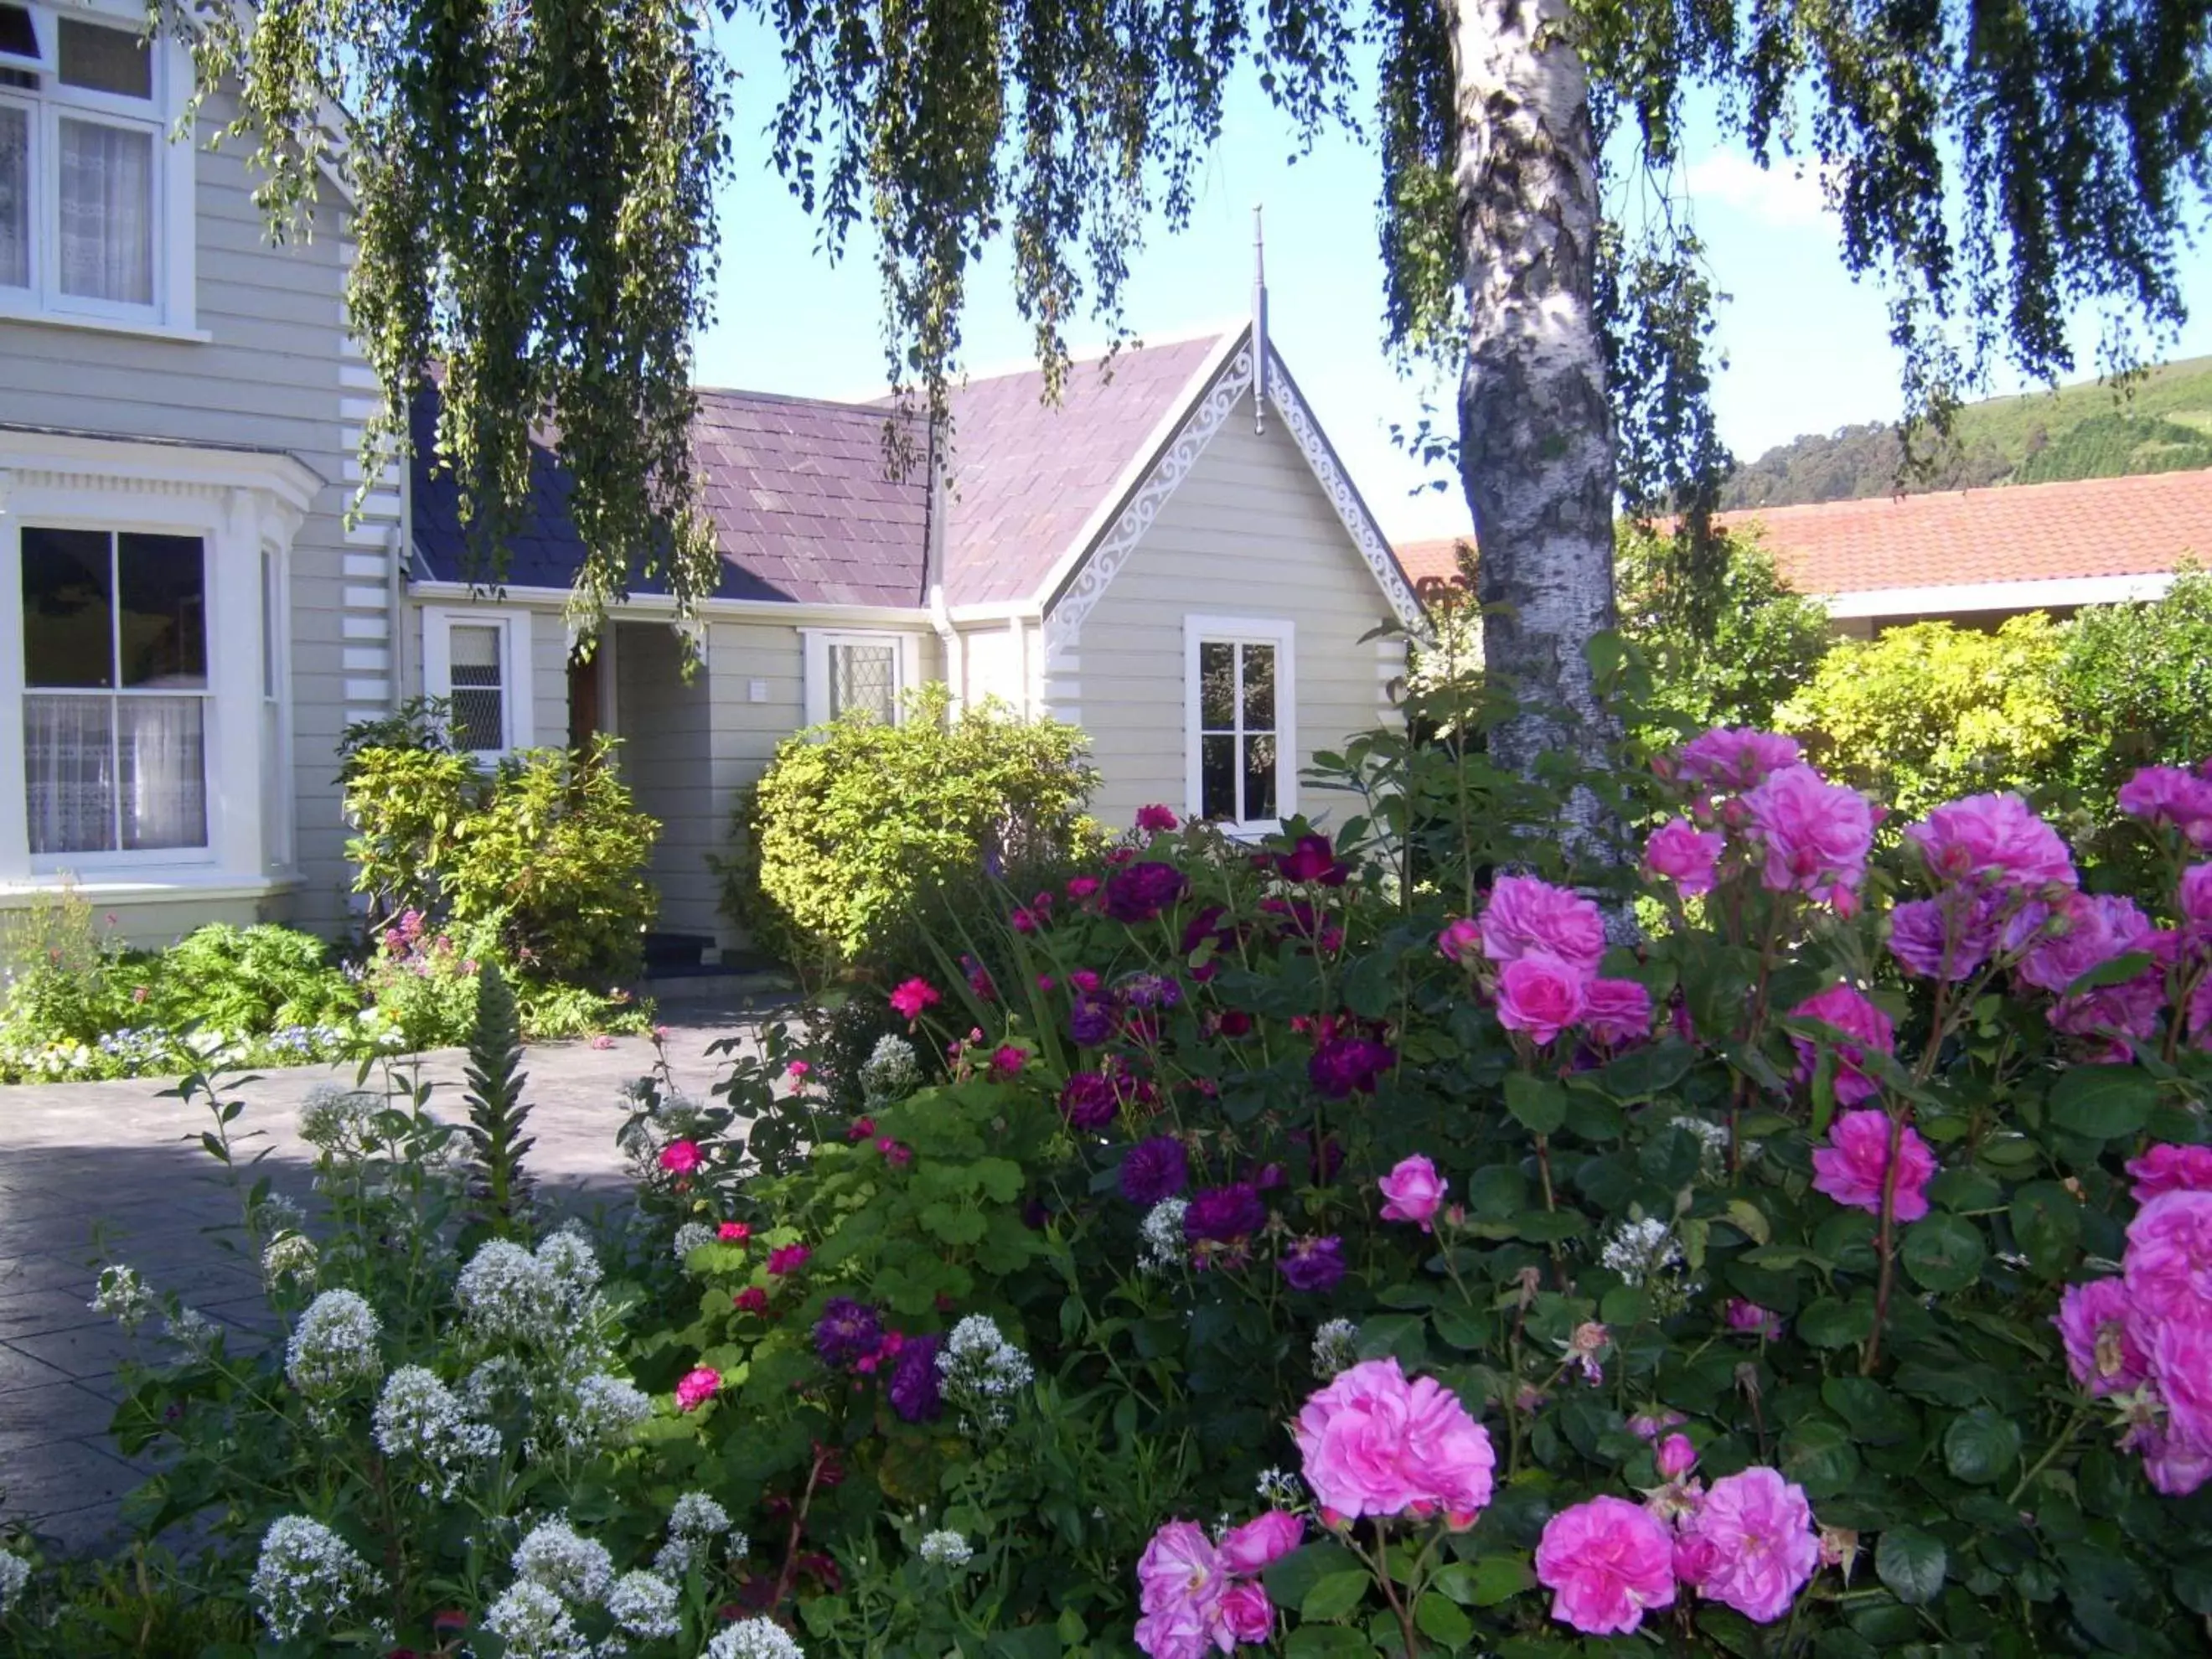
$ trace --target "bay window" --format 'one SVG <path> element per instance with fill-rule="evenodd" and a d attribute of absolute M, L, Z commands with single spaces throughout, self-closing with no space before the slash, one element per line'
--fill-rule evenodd
<path fill-rule="evenodd" d="M 1293 663 L 1294 625 L 1289 620 L 1191 616 L 1185 618 L 1187 810 L 1189 816 L 1237 830 L 1267 832 L 1296 811 L 1296 761 Z"/>

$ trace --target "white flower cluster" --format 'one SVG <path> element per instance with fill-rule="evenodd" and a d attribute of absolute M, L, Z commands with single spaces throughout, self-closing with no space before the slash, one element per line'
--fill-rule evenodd
<path fill-rule="evenodd" d="M 1306 1499 L 1303 1481 L 1299 1476 L 1279 1468 L 1272 1468 L 1262 1472 L 1256 1483 L 1256 1494 L 1271 1507 L 1289 1510 L 1297 1509 Z"/>
<path fill-rule="evenodd" d="M 345 1615 L 360 1599 L 380 1593 L 383 1581 L 355 1551 L 327 1527 L 306 1516 L 286 1516 L 273 1522 L 266 1534 L 249 1588 L 264 1623 L 278 1641 L 292 1641 L 312 1626 L 327 1626 Z"/>
<path fill-rule="evenodd" d="M 535 1257 L 568 1288 L 571 1295 L 580 1300 L 597 1288 L 605 1275 L 591 1240 L 580 1224 L 572 1220 L 542 1242 L 538 1248 Z"/>
<path fill-rule="evenodd" d="M 1011 1398 L 1033 1381 L 1033 1370 L 1026 1356 L 1005 1337 L 990 1317 L 970 1314 L 956 1324 L 935 1360 L 945 1397 L 962 1408 L 975 1423 L 991 1427 L 1003 1427 L 1008 1420 Z"/>
<path fill-rule="evenodd" d="M 1140 1225 L 1139 1269 L 1148 1273 L 1165 1272 L 1187 1263 L 1189 1255 L 1184 1228 L 1188 1201 L 1170 1196 L 1154 1204 Z"/>
<path fill-rule="evenodd" d="M 428 1473 L 417 1486 L 422 1495 L 450 1499 L 471 1464 L 498 1456 L 501 1443 L 496 1429 L 470 1419 L 459 1399 L 430 1370 L 410 1364 L 395 1370 L 386 1382 L 374 1415 L 374 1432 L 378 1447 L 390 1458 L 414 1457 L 428 1466 Z"/>
<path fill-rule="evenodd" d="M 211 1352 L 222 1328 L 217 1322 L 198 1310 L 189 1307 L 179 1307 L 175 1313 L 165 1320 L 164 1334 L 185 1352 L 196 1358 L 205 1358 Z"/>
<path fill-rule="evenodd" d="M 730 1532 L 730 1517 L 721 1504 L 705 1492 L 694 1492 L 683 1494 L 673 1505 L 668 1526 L 669 1536 L 654 1559 L 656 1570 L 672 1575 L 685 1573 L 695 1562 L 703 1559 L 716 1537 L 729 1533 L 727 1552 L 732 1559 L 741 1558 L 750 1551 L 750 1541 L 743 1533 Z"/>
<path fill-rule="evenodd" d="M 1327 1321 L 1317 1328 L 1311 1346 L 1312 1369 L 1322 1381 L 1328 1381 L 1356 1363 L 1358 1328 L 1350 1319 L 1336 1318 Z"/>
<path fill-rule="evenodd" d="M 20 1598 L 28 1583 L 31 1575 L 30 1563 L 21 1556 L 0 1550 L 0 1617 L 4 1617 Z"/>
<path fill-rule="evenodd" d="M 618 1375 L 596 1373 L 585 1376 L 565 1392 L 554 1418 L 553 1432 L 562 1443 L 574 1449 L 585 1450 L 617 1442 L 652 1413 L 652 1399 Z"/>
<path fill-rule="evenodd" d="M 312 1286 L 317 1275 L 318 1253 L 313 1242 L 301 1232 L 284 1232 L 273 1238 L 263 1252 L 262 1267 L 265 1281 L 272 1286 L 289 1276 L 302 1285 Z"/>
<path fill-rule="evenodd" d="M 512 1558 L 512 1565 L 520 1577 L 538 1584 L 570 1601 L 596 1601 L 604 1596 L 612 1579 L 612 1559 L 605 1547 L 574 1532 L 563 1517 L 554 1516 L 538 1523 L 521 1541 Z"/>
<path fill-rule="evenodd" d="M 125 1331 L 134 1331 L 155 1311 L 155 1298 L 135 1269 L 126 1265 L 112 1265 L 102 1268 L 98 1278 L 95 1295 L 88 1305 L 92 1310 L 113 1317 Z"/>
<path fill-rule="evenodd" d="M 285 1194 L 271 1191 L 264 1194 L 252 1208 L 252 1223 L 259 1232 L 273 1237 L 286 1231 L 299 1231 L 304 1230 L 306 1217 L 301 1206 Z"/>
<path fill-rule="evenodd" d="M 786 1631 L 765 1617 L 754 1617 L 727 1626 L 710 1642 L 702 1659 L 805 1659 L 804 1650 Z"/>
<path fill-rule="evenodd" d="M 356 1382 L 374 1381 L 382 1372 L 378 1346 L 380 1328 L 376 1314 L 365 1299 L 350 1290 L 338 1289 L 320 1292 L 301 1316 L 288 1346 L 286 1370 L 294 1386 L 313 1400 L 342 1394 Z"/>
<path fill-rule="evenodd" d="M 545 1346 L 568 1334 L 588 1307 L 601 1270 L 586 1239 L 566 1230 L 544 1240 L 534 1254 L 510 1240 L 486 1240 L 461 1271 L 455 1288 L 458 1303 L 475 1335 L 486 1341 L 518 1341 Z"/>
<path fill-rule="evenodd" d="M 530 1376 L 519 1362 L 510 1357 L 498 1356 L 477 1364 L 463 1381 L 459 1393 L 466 1414 L 480 1419 L 498 1417 L 511 1405 L 527 1408 L 534 1396 Z"/>
<path fill-rule="evenodd" d="M 704 1222 L 695 1220 L 686 1222 L 678 1228 L 672 1242 L 672 1254 L 678 1263 L 686 1262 L 691 1252 L 705 1245 L 715 1243 L 718 1236 L 716 1228 Z"/>
<path fill-rule="evenodd" d="M 1630 1286 L 1642 1286 L 1650 1278 L 1682 1262 L 1682 1249 L 1666 1222 L 1652 1216 L 1620 1222 L 1612 1231 L 1600 1251 L 1600 1264 L 1616 1273 Z"/>
<path fill-rule="evenodd" d="M 378 1096 L 368 1091 L 345 1088 L 325 1081 L 311 1088 L 300 1109 L 297 1126 L 301 1139 L 324 1152 L 338 1156 L 358 1156 L 374 1141 L 374 1118 L 384 1104 Z"/>
<path fill-rule="evenodd" d="M 920 1072 L 916 1053 L 912 1044 L 897 1035 L 885 1035 L 878 1041 L 868 1060 L 861 1066 L 859 1075 L 866 1103 L 871 1109 L 902 1101 L 919 1085 Z"/>
<path fill-rule="evenodd" d="M 638 1569 L 622 1576 L 607 1593 L 605 1606 L 618 1628 L 636 1639 L 648 1641 L 676 1637 L 681 1631 L 681 1623 L 677 1615 L 678 1592 L 674 1583 L 655 1573 Z"/>
<path fill-rule="evenodd" d="M 592 1644 L 577 1628 L 568 1607 L 560 1596 L 540 1583 L 526 1579 L 518 1581 L 495 1600 L 483 1616 L 484 1626 L 502 1639 L 507 1659 L 592 1659 Z"/>
<path fill-rule="evenodd" d="M 923 1562 L 951 1569 L 964 1565 L 972 1559 L 973 1550 L 960 1532 L 939 1528 L 926 1534 L 917 1546 L 917 1554 Z"/>
<path fill-rule="evenodd" d="M 1709 1182 L 1717 1181 L 1725 1176 L 1729 1135 L 1727 1127 L 1686 1113 L 1673 1119 L 1671 1126 L 1692 1136 L 1698 1144 L 1700 1152 L 1700 1176 Z"/>

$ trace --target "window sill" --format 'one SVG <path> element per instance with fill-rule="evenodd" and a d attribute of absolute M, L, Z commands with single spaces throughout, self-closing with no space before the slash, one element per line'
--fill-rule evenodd
<path fill-rule="evenodd" d="M 0 324 L 13 324 L 120 335 L 184 343 L 210 343 L 215 337 L 209 331 L 181 327 L 154 321 L 44 310 L 0 300 Z"/>
<path fill-rule="evenodd" d="M 94 905 L 146 902 L 222 901 L 261 898 L 298 887 L 300 878 L 289 874 L 249 877 L 214 870 L 191 872 L 147 867 L 131 871 L 112 869 L 87 877 L 58 872 L 0 882 L 0 908 L 19 908 L 38 898 L 70 890 Z"/>

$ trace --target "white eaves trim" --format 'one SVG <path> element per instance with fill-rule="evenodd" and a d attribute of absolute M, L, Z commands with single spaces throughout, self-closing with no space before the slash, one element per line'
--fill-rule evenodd
<path fill-rule="evenodd" d="M 239 488 L 266 491 L 303 516 L 326 481 L 295 457 L 285 453 L 110 438 L 67 431 L 0 427 L 0 472 L 33 472 L 157 484 L 172 483 L 183 476 L 199 488 Z"/>
<path fill-rule="evenodd" d="M 2057 606 L 2078 606 L 2160 599 L 2172 586 L 2172 572 L 2119 576 L 2076 577 L 1865 590 L 1821 597 L 1831 618 L 1852 619 L 1964 612 L 2026 611 Z"/>
<path fill-rule="evenodd" d="M 767 621 L 849 628 L 858 624 L 927 631 L 933 624 L 927 606 L 903 607 L 709 598 L 700 601 L 696 614 L 706 619 Z M 409 583 L 409 597 L 426 603 L 531 605 L 535 608 L 565 608 L 571 596 L 570 589 L 511 584 L 494 587 L 447 580 L 417 579 Z M 675 621 L 677 610 L 672 599 L 643 593 L 609 607 L 609 619 Z"/>

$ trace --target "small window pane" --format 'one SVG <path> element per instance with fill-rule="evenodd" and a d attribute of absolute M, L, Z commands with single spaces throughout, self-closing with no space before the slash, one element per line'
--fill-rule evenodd
<path fill-rule="evenodd" d="M 1243 728 L 1248 731 L 1273 731 L 1275 727 L 1275 647 L 1266 644 L 1247 644 L 1242 647 L 1242 682 L 1243 698 Z"/>
<path fill-rule="evenodd" d="M 866 711 L 887 725 L 894 720 L 896 713 L 897 647 L 891 644 L 872 645 L 833 645 L 830 648 L 830 713 L 832 719 L 854 709 Z"/>
<path fill-rule="evenodd" d="M 120 843 L 125 850 L 195 848 L 207 844 L 203 698 L 196 697 L 124 697 L 115 702 L 119 770 Z"/>
<path fill-rule="evenodd" d="M 31 282 L 30 176 L 30 112 L 17 105 L 0 105 L 0 287 L 28 288 Z"/>
<path fill-rule="evenodd" d="M 66 118 L 58 123 L 59 276 L 62 291 L 70 295 L 126 304 L 151 305 L 153 299 L 153 244 L 152 224 L 153 134 L 149 131 Z"/>
<path fill-rule="evenodd" d="M 1271 733 L 1244 737 L 1243 794 L 1243 819 L 1249 823 L 1276 817 L 1276 740 Z"/>
<path fill-rule="evenodd" d="M 63 18 L 58 20 L 59 76 L 64 85 L 129 97 L 152 98 L 152 57 L 147 42 L 135 32 Z"/>
<path fill-rule="evenodd" d="M 455 733 L 462 749 L 475 752 L 496 752 L 507 747 L 501 652 L 504 630 L 495 626 L 468 624 L 453 626 L 449 632 L 449 676 Z"/>
<path fill-rule="evenodd" d="M 204 566 L 202 544 L 198 538 L 124 532 L 118 546 L 120 671 L 123 686 L 167 689 L 204 689 L 207 684 Z"/>
<path fill-rule="evenodd" d="M 113 622 L 111 601 L 111 540 L 106 532 L 27 527 L 21 532 L 25 684 L 33 687 L 111 687 L 113 684 Z"/>
<path fill-rule="evenodd" d="M 1208 821 L 1234 821 L 1237 817 L 1237 738 L 1228 735 L 1207 735 L 1200 737 L 1200 815 Z"/>
<path fill-rule="evenodd" d="M 109 696 L 30 696 L 23 702 L 29 851 L 33 854 L 61 854 L 115 850 L 112 711 L 116 700 Z"/>
<path fill-rule="evenodd" d="M 27 8 L 18 5 L 0 5 L 0 55 L 37 61 L 41 58 L 33 19 Z"/>
<path fill-rule="evenodd" d="M 1207 641 L 1200 645 L 1200 716 L 1201 731 L 1233 730 L 1236 725 L 1235 695 L 1234 645 Z"/>

